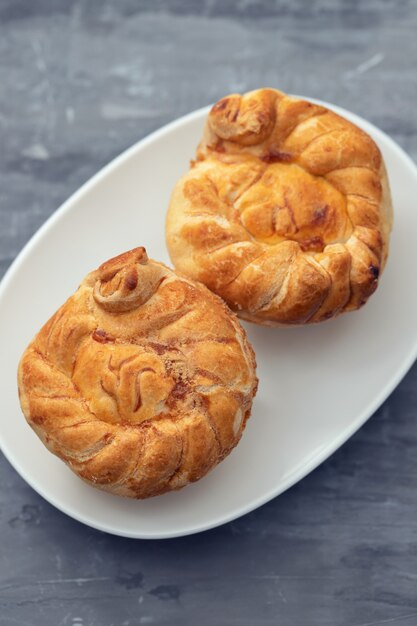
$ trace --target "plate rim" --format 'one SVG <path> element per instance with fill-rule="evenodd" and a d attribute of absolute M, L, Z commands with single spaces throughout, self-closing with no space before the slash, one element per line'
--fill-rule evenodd
<path fill-rule="evenodd" d="M 417 357 L 417 342 L 411 346 L 409 353 L 395 373 L 381 391 L 358 415 L 356 419 L 326 446 L 318 449 L 307 461 L 300 464 L 275 488 L 232 513 L 221 516 L 197 527 L 191 526 L 181 530 L 170 532 L 134 532 L 121 528 L 108 527 L 105 523 L 100 523 L 74 511 L 63 502 L 57 502 L 42 485 L 38 484 L 20 465 L 19 461 L 9 449 L 0 429 L 0 448 L 7 460 L 28 485 L 45 500 L 61 512 L 75 520 L 97 530 L 118 536 L 135 539 L 165 539 L 182 537 L 210 530 L 237 519 L 255 510 L 283 493 L 309 474 L 334 453 L 369 420 L 394 390 L 412 367 Z M 171 121 L 142 138 L 119 154 L 86 181 L 55 210 L 29 239 L 12 262 L 0 282 L 0 306 L 9 286 L 13 281 L 15 274 L 44 234 L 53 227 L 56 221 L 69 211 L 75 202 L 104 178 L 113 170 L 120 166 L 138 151 L 142 150 L 171 131 L 188 123 L 207 115 L 212 105 L 206 105 Z M 324 106 L 349 119 L 360 127 L 364 126 L 370 128 L 375 136 L 383 139 L 403 163 L 410 168 L 417 180 L 417 167 L 412 159 L 399 144 L 386 133 L 371 122 L 353 112 L 328 102 L 313 98 L 297 95 L 293 97 L 305 99 Z"/>

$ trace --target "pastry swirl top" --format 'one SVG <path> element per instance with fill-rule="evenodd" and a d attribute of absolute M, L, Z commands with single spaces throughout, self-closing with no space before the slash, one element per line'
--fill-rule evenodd
<path fill-rule="evenodd" d="M 209 113 L 203 137 L 190 171 L 179 180 L 173 192 L 167 218 L 167 242 L 173 263 L 183 273 L 204 283 L 223 298 L 241 317 L 262 324 L 300 324 L 320 321 L 363 305 L 375 289 L 386 260 L 392 220 L 392 209 L 387 177 L 379 149 L 369 136 L 350 122 L 322 106 L 291 97 L 273 89 L 262 89 L 242 95 L 231 95 L 217 102 Z"/>
<path fill-rule="evenodd" d="M 204 287 L 178 275 L 163 265 L 148 259 L 144 248 L 138 248 L 108 261 L 87 276 L 79 288 L 44 326 L 23 354 L 19 367 L 19 389 L 21 406 L 28 421 L 49 449 L 64 460 L 77 474 L 90 483 L 117 494 L 142 498 L 179 488 L 201 477 L 228 454 L 239 440 L 250 411 L 257 384 L 254 355 L 243 330 L 234 316 L 221 301 Z"/>

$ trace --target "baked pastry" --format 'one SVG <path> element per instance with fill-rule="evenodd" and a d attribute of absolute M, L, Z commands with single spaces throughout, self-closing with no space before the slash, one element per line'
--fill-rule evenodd
<path fill-rule="evenodd" d="M 212 107 L 206 123 L 203 138 L 189 172 L 179 180 L 173 192 L 166 221 L 166 237 L 171 258 L 176 268 L 191 278 L 201 281 L 223 298 L 239 317 L 264 325 L 301 324 L 321 321 L 361 307 L 375 290 L 386 261 L 392 220 L 392 207 L 386 171 L 379 149 L 367 134 L 342 117 L 322 106 L 291 97 L 272 89 L 262 89 L 242 95 L 233 94 L 222 99 Z"/>
<path fill-rule="evenodd" d="M 138 248 L 111 259 L 86 276 L 79 288 L 43 327 L 23 354 L 19 366 L 18 379 L 21 405 L 27 420 L 49 450 L 66 462 L 73 471 L 90 484 L 115 494 L 137 498 L 144 498 L 180 488 L 199 479 L 225 457 L 239 441 L 249 415 L 257 384 L 254 354 L 238 321 L 221 300 L 203 286 L 178 275 L 164 265 L 148 259 L 144 248 Z"/>

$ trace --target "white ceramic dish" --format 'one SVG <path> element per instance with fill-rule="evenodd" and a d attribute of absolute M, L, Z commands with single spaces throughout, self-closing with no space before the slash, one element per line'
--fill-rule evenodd
<path fill-rule="evenodd" d="M 119 535 L 138 538 L 160 538 L 180 536 L 215 527 L 255 509 L 297 482 L 345 442 L 376 410 L 412 365 L 417 353 L 417 279 L 415 275 L 417 242 L 417 171 L 411 160 L 389 137 L 364 120 L 341 109 L 334 108 L 372 135 L 382 150 L 388 167 L 395 207 L 395 222 L 389 261 L 376 294 L 362 310 L 320 325 L 286 330 L 245 325 L 257 354 L 260 384 L 252 415 L 242 440 L 231 456 L 201 481 L 179 492 L 145 501 L 133 501 L 108 495 L 83 484 L 63 463 L 48 452 L 27 425 L 18 405 L 15 372 L 20 355 L 33 335 L 63 301 L 74 291 L 83 276 L 105 259 L 138 245 L 145 245 L 151 257 L 169 263 L 164 241 L 164 218 L 170 192 L 177 178 L 186 170 L 200 136 L 207 109 L 199 110 L 166 126 L 125 152 L 87 183 L 62 206 L 35 235 L 16 260 L 0 285 L 0 396 L 2 400 L 1 443 L 5 455 L 22 477 L 41 495 L 60 510 L 90 526 Z"/>

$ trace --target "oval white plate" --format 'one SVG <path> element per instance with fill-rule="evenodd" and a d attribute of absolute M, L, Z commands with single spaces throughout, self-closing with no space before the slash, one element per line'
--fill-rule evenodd
<path fill-rule="evenodd" d="M 178 177 L 187 170 L 199 139 L 207 109 L 199 110 L 165 127 L 126 151 L 87 183 L 61 207 L 35 235 L 11 267 L 0 287 L 0 395 L 2 399 L 1 444 L 5 455 L 24 479 L 49 502 L 77 520 L 104 531 L 134 538 L 161 538 L 185 535 L 220 525 L 252 510 L 284 491 L 322 462 L 364 423 L 400 381 L 415 359 L 417 351 L 417 292 L 415 269 L 417 244 L 417 171 L 411 160 L 389 137 L 363 119 L 332 106 L 372 135 L 382 150 L 388 167 L 395 207 L 395 222 L 389 261 L 376 294 L 362 310 L 316 326 L 293 329 L 271 329 L 245 325 L 256 352 L 260 384 L 252 415 L 239 447 L 205 479 L 179 492 L 144 501 L 133 501 L 108 495 L 83 484 L 62 462 L 46 451 L 24 420 L 19 408 L 16 386 L 16 368 L 21 353 L 35 332 L 75 289 L 83 276 L 107 258 L 138 245 L 145 245 L 151 257 L 169 263 L 164 240 L 164 217 L 170 193 Z"/>

